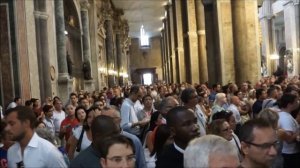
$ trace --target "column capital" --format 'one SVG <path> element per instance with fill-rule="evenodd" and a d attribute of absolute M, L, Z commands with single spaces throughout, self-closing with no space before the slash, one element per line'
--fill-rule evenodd
<path fill-rule="evenodd" d="M 213 5 L 214 1 L 215 0 L 202 0 L 203 5 Z"/>
<path fill-rule="evenodd" d="M 168 3 L 164 6 L 166 11 L 168 11 L 168 10 L 172 5 Z"/>
<path fill-rule="evenodd" d="M 194 37 L 198 36 L 197 35 L 197 32 L 192 31 L 192 33 L 190 30 L 188 33 L 187 31 L 187 36 Z"/>
<path fill-rule="evenodd" d="M 113 12 L 111 4 L 109 0 L 103 0 L 102 5 L 100 10 L 105 20 L 112 20 L 113 14 L 115 12 Z"/>
<path fill-rule="evenodd" d="M 90 3 L 86 0 L 81 0 L 80 3 L 81 10 L 88 10 L 90 6 Z"/>
<path fill-rule="evenodd" d="M 205 30 L 197 30 L 197 35 L 205 35 Z"/>
<path fill-rule="evenodd" d="M 112 9 L 108 9 L 102 8 L 103 15 L 105 20 L 112 20 L 113 16 L 113 10 Z"/>
<path fill-rule="evenodd" d="M 34 14 L 35 18 L 39 18 L 42 19 L 47 20 L 49 16 L 46 12 L 34 11 Z"/>

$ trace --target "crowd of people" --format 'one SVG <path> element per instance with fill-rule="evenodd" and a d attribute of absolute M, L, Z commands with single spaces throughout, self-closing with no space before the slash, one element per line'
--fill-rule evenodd
<path fill-rule="evenodd" d="M 215 84 L 210 87 L 206 84 L 170 84 L 158 83 L 147 86 L 135 85 L 123 87 L 117 86 L 90 93 L 83 91 L 71 93 L 68 100 L 64 102 L 58 97 L 47 97 L 44 103 L 34 97 L 22 104 L 22 98 L 17 97 L 7 106 L 1 107 L 0 162 L 1 168 L 42 167 L 61 167 L 100 168 L 117 167 L 144 168 L 148 167 L 167 168 L 237 167 L 242 168 L 258 168 L 262 167 L 283 168 L 300 167 L 300 95 L 300 77 L 287 78 L 283 77 L 267 77 L 254 84 L 247 81 L 239 86 L 233 82 L 223 86 Z"/>

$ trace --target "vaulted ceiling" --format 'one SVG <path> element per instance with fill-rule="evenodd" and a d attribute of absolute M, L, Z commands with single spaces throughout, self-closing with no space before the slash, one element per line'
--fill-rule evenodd
<path fill-rule="evenodd" d="M 140 29 L 141 25 L 145 25 L 144 26 L 145 31 L 149 37 L 157 36 L 160 35 L 160 31 L 162 27 L 162 20 L 165 16 L 165 7 L 164 7 L 168 2 L 168 0 L 112 0 L 113 3 L 116 8 L 119 8 L 124 10 L 124 17 L 128 20 L 129 28 L 129 36 L 132 38 L 139 38 L 140 36 Z"/>

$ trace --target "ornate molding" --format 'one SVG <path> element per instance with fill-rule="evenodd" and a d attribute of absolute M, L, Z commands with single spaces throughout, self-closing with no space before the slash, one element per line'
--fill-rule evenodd
<path fill-rule="evenodd" d="M 113 16 L 114 13 L 110 2 L 109 0 L 103 0 L 102 5 L 100 10 L 105 20 L 111 20 Z"/>
<path fill-rule="evenodd" d="M 80 3 L 81 10 L 88 10 L 90 6 L 90 3 L 86 0 L 81 0 Z"/>
<path fill-rule="evenodd" d="M 47 20 L 49 16 L 46 12 L 34 11 L 34 14 L 35 18 L 39 18 L 42 19 Z"/>

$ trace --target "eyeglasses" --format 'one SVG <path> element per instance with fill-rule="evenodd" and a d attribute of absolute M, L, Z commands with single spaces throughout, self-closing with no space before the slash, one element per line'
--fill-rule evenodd
<path fill-rule="evenodd" d="M 106 159 L 107 159 L 118 164 L 120 164 L 125 158 L 125 160 L 127 163 L 131 163 L 135 162 L 136 158 L 135 157 L 137 156 L 133 155 L 128 155 L 130 156 L 121 157 L 123 156 L 119 156 L 109 157 L 111 158 L 107 157 Z"/>
<path fill-rule="evenodd" d="M 251 142 L 243 141 L 246 143 L 262 149 L 265 150 L 270 149 L 273 145 L 274 148 L 278 150 L 280 146 L 280 142 L 278 141 L 276 141 L 272 143 L 257 144 Z"/>

